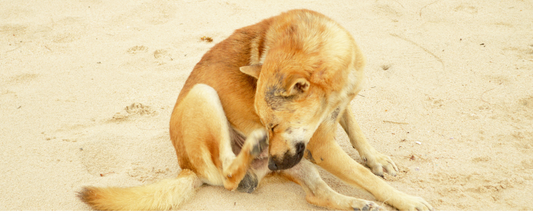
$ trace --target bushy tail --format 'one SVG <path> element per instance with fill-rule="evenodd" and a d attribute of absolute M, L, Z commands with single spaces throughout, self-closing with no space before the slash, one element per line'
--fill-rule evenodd
<path fill-rule="evenodd" d="M 145 210 L 165 210 L 176 209 L 184 202 L 193 196 L 197 188 L 202 185 L 202 182 L 194 172 L 184 169 L 180 173 L 176 179 L 166 179 L 153 184 L 136 187 L 123 188 L 113 187 L 103 188 L 89 187 L 85 187 L 82 191 L 78 193 L 78 197 L 84 202 L 96 210 L 134 211 Z"/>

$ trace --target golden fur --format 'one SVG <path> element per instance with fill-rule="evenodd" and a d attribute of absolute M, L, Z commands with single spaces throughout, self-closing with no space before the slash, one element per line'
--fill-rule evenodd
<path fill-rule="evenodd" d="M 378 210 L 378 206 L 372 202 L 342 195 L 332 190 L 320 177 L 314 165 L 318 165 L 349 184 L 367 190 L 377 198 L 401 210 L 432 210 L 431 205 L 421 198 L 409 195 L 394 189 L 377 176 L 385 172 L 395 176 L 397 168 L 390 158 L 376 151 L 367 141 L 355 120 L 349 104 L 362 88 L 363 79 L 364 57 L 349 32 L 324 15 L 308 10 L 293 10 L 235 31 L 231 36 L 216 45 L 203 56 L 190 75 L 179 95 L 170 120 L 170 136 L 182 170 L 176 179 L 168 179 L 154 184 L 129 188 L 102 188 L 86 187 L 78 196 L 96 210 L 165 210 L 178 208 L 203 183 L 251 193 L 263 177 L 270 172 L 276 172 L 303 186 L 308 202 L 323 207 L 344 210 Z M 359 153 L 370 170 L 350 158 L 334 140 L 337 123 L 341 124 L 348 135 L 353 146 Z"/>

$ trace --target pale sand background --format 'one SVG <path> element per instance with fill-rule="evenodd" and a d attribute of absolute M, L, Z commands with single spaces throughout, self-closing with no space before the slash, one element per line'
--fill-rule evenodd
<path fill-rule="evenodd" d="M 398 176 L 384 178 L 393 186 L 402 191 L 425 198 L 438 210 L 533 210 L 533 3 L 529 1 L 455 1 L 416 0 L 322 1 L 222 1 L 160 0 L 139 2 L 86 0 L 74 1 L 2 1 L 0 8 L 0 210 L 90 210 L 74 196 L 83 185 L 114 186 L 134 186 L 176 176 L 179 171 L 174 151 L 168 137 L 168 123 L 171 110 L 182 86 L 193 67 L 207 50 L 237 29 L 290 9 L 305 8 L 318 11 L 331 17 L 351 32 L 367 57 L 367 85 L 352 103 L 357 118 L 370 142 L 381 152 L 392 157 L 401 170 Z M 220 187 L 202 187 L 192 201 L 185 204 L 182 210 L 324 210 L 307 203 L 299 186 L 287 180 L 273 177 L 264 180 L 253 194 L 229 192 Z M 368 193 L 350 187 L 321 170 L 327 183 L 341 193 L 361 198 L 374 199 Z M 340 129 L 337 140 L 355 160 L 361 161 Z M 143 107 L 124 110 L 133 103 L 142 103 Z M 203 36 L 213 37 L 214 43 L 199 40 Z"/>

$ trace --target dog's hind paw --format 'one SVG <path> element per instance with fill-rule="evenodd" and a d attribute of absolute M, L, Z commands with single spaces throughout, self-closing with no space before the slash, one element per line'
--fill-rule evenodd
<path fill-rule="evenodd" d="M 252 149 L 250 150 L 250 154 L 254 157 L 256 157 L 260 155 L 268 146 L 268 139 L 266 131 L 263 129 L 259 129 L 254 131 L 249 135 L 248 139 L 249 139 L 254 142 L 253 143 Z"/>
<path fill-rule="evenodd" d="M 250 170 L 249 169 L 246 173 L 245 177 L 241 180 L 237 188 L 237 191 L 242 192 L 250 193 L 254 191 L 258 185 L 258 179 L 255 173 L 254 173 Z"/>

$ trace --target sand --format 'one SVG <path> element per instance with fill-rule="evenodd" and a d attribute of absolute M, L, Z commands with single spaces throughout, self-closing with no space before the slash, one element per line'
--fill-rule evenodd
<path fill-rule="evenodd" d="M 398 177 L 386 176 L 385 180 L 400 191 L 423 197 L 438 210 L 448 211 L 499 210 L 533 210 L 533 4 L 529 1 L 456 1 L 415 0 L 329 1 L 194 1 L 190 0 L 112 1 L 89 0 L 71 1 L 1 1 L 0 6 L 0 170 L 0 210 L 91 210 L 75 197 L 82 186 L 137 186 L 176 176 L 180 170 L 168 134 L 168 124 L 172 107 L 189 73 L 207 50 L 239 28 L 291 9 L 306 8 L 328 15 L 350 31 L 367 57 L 366 86 L 351 104 L 357 119 L 371 144 L 382 153 L 391 156 L 400 169 Z M 192 200 L 183 205 L 181 210 L 326 210 L 307 203 L 302 188 L 283 178 L 269 177 L 251 194 L 231 192 L 220 187 L 202 186 Z M 369 193 L 347 185 L 325 171 L 319 170 L 325 181 L 335 190 L 346 195 L 375 200 Z M 337 141 L 357 161 L 362 161 L 339 126 Z M 376 202 L 386 210 L 395 210 L 382 202 Z M 213 38 L 213 42 L 201 41 L 204 36 Z"/>

